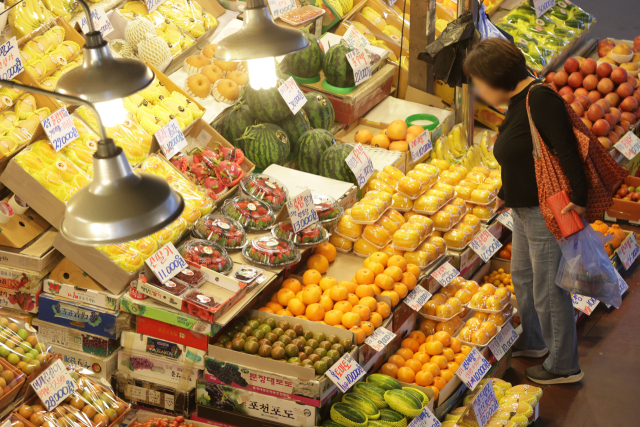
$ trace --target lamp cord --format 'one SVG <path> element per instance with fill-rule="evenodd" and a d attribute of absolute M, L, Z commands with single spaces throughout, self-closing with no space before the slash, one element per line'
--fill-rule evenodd
<path fill-rule="evenodd" d="M 83 0 L 77 0 L 84 10 L 86 15 L 87 15 L 87 24 L 89 28 L 89 33 L 91 33 L 95 32 L 95 30 L 93 22 L 91 16 L 91 11 L 89 7 L 85 1 Z"/>
<path fill-rule="evenodd" d="M 403 34 L 405 25 L 405 21 L 406 7 L 407 0 L 404 0 L 403 6 L 402 25 L 401 33 L 400 48 L 400 54 L 398 60 L 398 66 L 399 64 L 398 73 L 397 86 L 396 97 L 398 100 L 400 89 L 400 83 L 402 64 L 402 51 L 404 38 Z M 409 60 L 409 57 L 406 59 Z"/>

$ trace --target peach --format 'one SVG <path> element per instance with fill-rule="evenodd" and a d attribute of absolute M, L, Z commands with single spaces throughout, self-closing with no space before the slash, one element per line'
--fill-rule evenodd
<path fill-rule="evenodd" d="M 622 111 L 633 112 L 637 109 L 639 104 L 637 99 L 632 96 L 626 96 L 628 97 L 624 98 L 620 104 L 620 108 Z"/>
<path fill-rule="evenodd" d="M 568 74 L 566 71 L 562 70 L 555 74 L 553 78 L 553 83 L 555 83 L 558 87 L 562 87 L 566 85 L 567 83 L 568 78 Z"/>
<path fill-rule="evenodd" d="M 620 84 L 616 90 L 616 92 L 621 99 L 623 99 L 627 97 L 632 96 L 634 91 L 630 84 L 625 81 L 625 82 Z"/>
<path fill-rule="evenodd" d="M 600 80 L 597 86 L 597 90 L 604 95 L 605 95 L 613 91 L 614 87 L 614 84 L 611 79 L 605 77 Z"/>
<path fill-rule="evenodd" d="M 596 71 L 597 76 L 601 78 L 603 78 L 608 77 L 611 73 L 613 69 L 610 63 L 602 63 L 601 64 L 597 66 Z"/>
<path fill-rule="evenodd" d="M 577 115 L 581 117 L 584 116 L 584 111 L 585 113 L 584 107 L 581 103 L 576 101 L 571 104 L 572 109 L 573 108 Z"/>
<path fill-rule="evenodd" d="M 613 82 L 617 84 L 621 84 L 627 82 L 627 74 L 628 76 L 627 70 L 621 67 L 619 67 L 612 70 L 611 75 L 610 77 Z"/>
<path fill-rule="evenodd" d="M 616 120 L 616 122 L 619 122 L 621 118 L 621 113 L 619 109 L 612 107 L 609 112 Z"/>
<path fill-rule="evenodd" d="M 628 74 L 627 81 L 634 89 L 638 87 L 638 82 L 636 78 Z"/>
<path fill-rule="evenodd" d="M 625 132 L 625 131 L 620 125 L 616 125 L 613 130 L 619 138 L 623 136 Z"/>
<path fill-rule="evenodd" d="M 604 99 L 609 103 L 611 107 L 617 107 L 618 104 L 620 100 L 620 98 L 615 92 L 611 92 L 611 93 L 605 95 Z"/>
<path fill-rule="evenodd" d="M 587 96 L 589 92 L 588 90 L 582 87 L 578 87 L 580 88 L 575 89 L 574 93 L 576 96 L 580 95 Z"/>
<path fill-rule="evenodd" d="M 591 74 L 585 76 L 582 83 L 584 88 L 591 91 L 592 90 L 596 89 L 598 83 L 598 79 L 595 75 Z"/>
<path fill-rule="evenodd" d="M 589 119 L 582 117 L 581 119 L 583 122 L 587 127 L 590 131 L 592 128 L 593 124 Z"/>
<path fill-rule="evenodd" d="M 592 128 L 592 132 L 597 136 L 605 136 L 610 132 L 611 128 L 610 124 L 605 120 L 603 119 L 599 119 L 593 124 Z"/>
<path fill-rule="evenodd" d="M 558 91 L 558 95 L 563 96 L 567 94 L 572 94 L 574 93 L 573 89 L 569 86 L 564 86 Z"/>
<path fill-rule="evenodd" d="M 556 73 L 554 72 L 549 72 L 545 77 L 544 83 L 551 83 L 553 81 L 553 77 L 554 77 Z"/>
<path fill-rule="evenodd" d="M 587 111 L 586 116 L 587 118 L 593 122 L 594 122 L 604 117 L 605 113 L 603 108 L 598 104 L 592 104 Z"/>
<path fill-rule="evenodd" d="M 636 100 L 640 103 L 640 91 L 637 91 L 637 90 L 633 92 L 633 97 L 637 99 Z"/>
<path fill-rule="evenodd" d="M 566 60 L 564 66 L 564 70 L 568 73 L 566 74 L 571 74 L 575 72 L 579 69 L 580 64 L 576 58 L 571 57 Z"/>
<path fill-rule="evenodd" d="M 607 137 L 610 140 L 611 144 L 615 144 L 617 143 L 619 138 L 617 134 L 615 132 L 611 131 L 610 131 Z"/>
<path fill-rule="evenodd" d="M 584 79 L 581 73 L 580 73 L 576 71 L 570 74 L 567 81 L 568 81 L 568 85 L 573 88 L 576 89 L 582 86 L 583 80 Z M 574 59 L 575 61 L 574 57 L 569 59 Z M 626 80 L 626 75 L 625 77 L 625 82 Z M 566 65 L 565 63 L 565 67 L 566 69 Z"/>
<path fill-rule="evenodd" d="M 609 139 L 601 136 L 602 137 L 598 137 L 599 142 L 602 144 L 605 149 L 610 150 L 612 147 L 612 145 Z"/>
<path fill-rule="evenodd" d="M 621 120 L 620 122 L 620 126 L 624 131 L 625 133 L 629 131 L 630 127 L 630 122 L 628 121 Z"/>
<path fill-rule="evenodd" d="M 584 95 L 576 95 L 574 103 L 575 102 L 577 102 L 581 104 L 585 110 L 589 107 L 590 103 L 590 101 L 588 97 Z"/>
<path fill-rule="evenodd" d="M 597 66 L 596 62 L 592 59 L 590 58 L 586 58 L 580 65 L 579 71 L 586 77 L 588 75 L 594 74 L 597 67 Z"/>
<path fill-rule="evenodd" d="M 594 91 L 590 91 L 587 96 L 592 104 L 601 99 L 602 98 L 602 94 L 596 90 L 592 90 Z"/>
<path fill-rule="evenodd" d="M 621 114 L 621 123 L 623 123 L 625 121 L 631 124 L 634 123 L 636 119 L 634 114 L 630 112 L 626 111 L 623 111 Z"/>
<path fill-rule="evenodd" d="M 601 99 L 596 102 L 596 103 L 602 107 L 605 113 L 609 113 L 610 111 L 610 105 L 606 99 Z"/>
<path fill-rule="evenodd" d="M 606 113 L 603 118 L 608 122 L 612 129 L 614 127 L 617 122 L 615 118 L 609 113 Z"/>

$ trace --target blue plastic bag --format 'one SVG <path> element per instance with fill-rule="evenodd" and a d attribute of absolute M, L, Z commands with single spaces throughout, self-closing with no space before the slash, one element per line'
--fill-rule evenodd
<path fill-rule="evenodd" d="M 564 239 L 558 241 L 563 254 L 555 280 L 556 285 L 572 293 L 595 298 L 602 302 L 619 308 L 621 303 L 621 297 L 617 274 L 604 248 L 604 244 L 609 240 L 601 233 L 594 230 L 589 223 L 583 220 L 584 229 Z"/>
<path fill-rule="evenodd" d="M 499 30 L 489 19 L 486 15 L 485 10 L 484 4 L 482 4 L 479 13 L 479 17 L 478 21 L 477 28 L 481 35 L 481 39 L 484 40 L 491 37 L 500 38 L 506 41 L 508 41 Z"/>

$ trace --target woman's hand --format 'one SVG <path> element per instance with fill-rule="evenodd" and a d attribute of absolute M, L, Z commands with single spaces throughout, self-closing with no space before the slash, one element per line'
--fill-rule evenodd
<path fill-rule="evenodd" d="M 581 217 L 579 218 L 584 218 L 584 217 L 586 213 L 586 207 L 582 207 L 577 205 L 573 203 L 569 203 L 560 213 L 565 214 L 572 210 L 573 210 Z"/>
<path fill-rule="evenodd" d="M 509 210 L 509 208 L 505 206 L 505 204 L 504 200 L 503 200 L 498 197 L 496 197 L 496 202 L 497 210 L 496 214 L 500 214 Z"/>

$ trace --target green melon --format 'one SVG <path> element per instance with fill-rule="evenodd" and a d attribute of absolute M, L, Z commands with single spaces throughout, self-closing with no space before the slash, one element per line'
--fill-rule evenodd
<path fill-rule="evenodd" d="M 306 30 L 302 30 L 303 33 L 309 44 L 307 48 L 301 51 L 286 55 L 285 58 L 285 62 L 288 70 L 293 76 L 308 78 L 317 76 L 322 68 L 324 59 L 324 52 L 320 46 L 318 38 L 311 34 Z"/>
<path fill-rule="evenodd" d="M 409 387 L 402 387 L 402 390 L 414 395 L 417 399 L 421 401 L 422 405 L 424 406 L 428 405 L 429 401 L 429 399 L 427 395 L 421 391 L 417 389 Z"/>
<path fill-rule="evenodd" d="M 279 123 L 279 126 L 284 130 L 288 137 L 291 145 L 291 152 L 295 155 L 297 154 L 299 145 L 299 139 L 303 134 L 311 129 L 308 118 L 304 110 L 300 109 L 297 114 L 288 117 Z"/>
<path fill-rule="evenodd" d="M 402 388 L 400 382 L 396 379 L 387 375 L 379 374 L 371 374 L 366 378 L 366 382 L 374 385 L 386 391 L 391 390 L 401 390 Z"/>
<path fill-rule="evenodd" d="M 309 92 L 305 94 L 307 101 L 303 107 L 308 116 L 311 127 L 315 129 L 323 128 L 322 129 L 330 130 L 334 126 L 335 114 L 333 106 L 327 97 L 318 92 Z"/>
<path fill-rule="evenodd" d="M 252 89 L 250 85 L 246 85 L 246 99 L 255 117 L 262 122 L 275 123 L 280 122 L 292 114 L 287 104 L 278 90 L 278 87 L 284 82 L 278 78 L 277 86 L 269 89 Z"/>
<path fill-rule="evenodd" d="M 380 409 L 380 418 L 376 422 L 382 422 L 388 427 L 407 427 L 407 418 L 401 414 L 393 410 L 389 409 Z"/>
<path fill-rule="evenodd" d="M 367 415 L 361 410 L 355 407 L 340 402 L 335 404 L 331 407 L 330 414 L 332 420 L 345 427 L 366 427 L 368 423 Z"/>
<path fill-rule="evenodd" d="M 357 181 L 355 176 L 345 161 L 346 157 L 353 151 L 353 147 L 349 144 L 337 144 L 328 148 L 321 156 L 320 161 L 319 174 L 325 177 L 350 183 L 357 184 Z"/>
<path fill-rule="evenodd" d="M 344 427 L 340 424 L 339 424 L 332 420 L 325 420 L 321 425 L 321 426 L 326 427 Z"/>
<path fill-rule="evenodd" d="M 250 108 L 242 102 L 237 102 L 232 109 L 221 121 L 218 126 L 218 132 L 230 143 L 234 146 L 243 150 L 244 150 L 244 142 L 241 138 L 248 127 L 256 124 L 256 120 Z"/>
<path fill-rule="evenodd" d="M 408 417 L 417 417 L 422 411 L 423 406 L 420 400 L 412 394 L 403 390 L 390 390 L 385 392 L 384 399 L 392 409 Z"/>
<path fill-rule="evenodd" d="M 290 153 L 290 144 L 286 134 L 279 126 L 269 123 L 265 123 L 248 127 L 242 137 L 244 144 L 244 155 L 260 169 L 265 169 L 272 164 L 283 165 Z"/>
<path fill-rule="evenodd" d="M 366 396 L 372 400 L 380 409 L 388 407 L 388 404 L 384 400 L 384 394 L 385 390 L 373 384 L 365 382 L 358 382 L 353 387 L 353 392 Z"/>
<path fill-rule="evenodd" d="M 299 138 L 298 145 L 298 152 L 296 158 L 298 167 L 301 171 L 317 175 L 320 175 L 320 161 L 323 153 L 332 146 L 336 144 L 335 138 L 329 131 L 322 129 L 313 129 L 306 132 Z"/>
<path fill-rule="evenodd" d="M 363 411 L 367 416 L 368 420 L 374 420 L 379 418 L 380 414 L 378 406 L 370 399 L 363 395 L 355 393 L 347 393 L 342 397 L 342 402 L 355 407 Z"/>
<path fill-rule="evenodd" d="M 324 72 L 327 82 L 334 86 L 344 88 L 355 86 L 354 74 L 353 69 L 347 59 L 346 56 L 352 49 L 343 43 L 339 43 L 330 47 L 329 51 L 325 55 L 323 67 Z"/>

